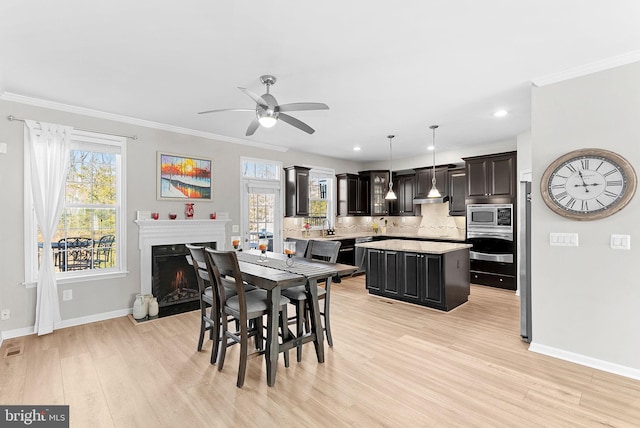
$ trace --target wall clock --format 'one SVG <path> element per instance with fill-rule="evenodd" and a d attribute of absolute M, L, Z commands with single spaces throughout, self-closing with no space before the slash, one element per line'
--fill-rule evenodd
<path fill-rule="evenodd" d="M 635 194 L 637 183 L 636 173 L 630 163 L 620 155 L 606 150 L 589 148 L 572 151 L 560 157 L 550 164 L 543 174 L 541 182 L 541 190 L 542 198 L 548 207 L 557 214 L 575 220 L 594 220 L 607 217 L 619 211 L 627 205 Z"/>

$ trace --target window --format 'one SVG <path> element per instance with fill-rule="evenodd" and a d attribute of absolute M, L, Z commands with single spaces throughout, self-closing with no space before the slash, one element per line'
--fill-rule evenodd
<path fill-rule="evenodd" d="M 241 162 L 242 168 L 242 176 L 245 178 L 253 178 L 263 180 L 280 180 L 282 166 L 280 162 L 269 161 L 256 159 L 242 158 Z"/>
<path fill-rule="evenodd" d="M 268 251 L 281 251 L 281 231 L 282 225 L 281 200 L 280 196 L 282 163 L 277 161 L 254 159 L 241 157 L 242 181 L 241 185 L 243 190 L 241 202 L 243 244 L 243 248 L 257 248 L 259 239 L 268 239 Z"/>
<path fill-rule="evenodd" d="M 114 273 L 120 274 L 126 270 L 124 264 L 125 259 L 124 210 L 124 195 L 125 183 L 123 171 L 125 144 L 124 138 L 74 130 L 71 141 L 70 163 L 66 178 L 65 195 L 65 204 L 52 241 L 54 268 L 59 280 L 78 278 L 85 278 L 91 275 Z M 27 242 L 26 273 L 25 278 L 27 282 L 35 282 L 41 260 L 43 240 L 36 219 L 32 203 L 30 179 L 25 176 L 25 212 L 31 213 L 29 221 L 25 222 Z M 24 161 L 29 161 L 27 152 Z"/>
<path fill-rule="evenodd" d="M 332 171 L 316 168 L 311 168 L 309 175 L 309 200 L 310 204 L 309 211 L 310 217 L 308 221 L 313 228 L 323 228 L 323 222 L 325 227 L 330 227 L 333 223 L 334 218 L 333 211 L 333 199 L 334 175 Z"/>

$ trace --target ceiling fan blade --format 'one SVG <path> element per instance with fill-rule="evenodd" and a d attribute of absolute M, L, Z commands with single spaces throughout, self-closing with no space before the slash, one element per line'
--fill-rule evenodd
<path fill-rule="evenodd" d="M 277 107 L 277 111 L 283 112 L 292 111 L 317 110 L 327 110 L 330 108 L 326 104 L 322 103 L 304 102 L 300 102 L 298 103 L 293 103 L 283 104 Z"/>
<path fill-rule="evenodd" d="M 245 135 L 248 136 L 249 136 L 253 135 L 259 126 L 260 124 L 257 118 L 254 118 L 253 120 L 248 127 Z"/>
<path fill-rule="evenodd" d="M 293 117 L 283 113 L 280 113 L 278 117 L 278 118 L 291 125 L 309 134 L 314 134 L 315 130 L 303 122 Z"/>
<path fill-rule="evenodd" d="M 199 112 L 196 114 L 203 114 L 219 112 L 232 111 L 248 111 L 255 112 L 255 109 L 239 108 L 234 108 L 230 109 L 220 109 L 205 111 Z"/>
<path fill-rule="evenodd" d="M 245 88 L 239 87 L 238 88 L 251 98 L 259 105 L 265 108 L 266 108 L 270 107 L 264 98 Z"/>

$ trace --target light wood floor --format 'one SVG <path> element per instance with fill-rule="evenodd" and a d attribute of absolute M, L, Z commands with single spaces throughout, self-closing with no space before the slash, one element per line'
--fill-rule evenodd
<path fill-rule="evenodd" d="M 110 426 L 124 427 L 249 426 L 291 426 L 502 427 L 640 426 L 640 382 L 529 352 L 519 336 L 519 302 L 512 292 L 472 285 L 470 301 L 449 314 L 367 295 L 363 275 L 334 286 L 332 307 L 334 348 L 327 348 L 325 364 L 317 364 L 312 346 L 305 347 L 302 363 L 295 363 L 295 351 L 291 353 L 291 367 L 285 370 L 281 358 L 275 387 L 267 388 L 263 358 L 249 360 L 244 389 L 235 388 L 239 350 L 230 348 L 223 373 L 209 363 L 210 341 L 203 352 L 197 353 L 198 312 L 187 313 L 136 326 L 126 317 L 60 330 L 43 337 L 32 336 L 5 341 L 0 358 L 0 404 L 70 404 L 71 427 Z M 24 346 L 19 356 L 4 357 L 7 347 Z"/>

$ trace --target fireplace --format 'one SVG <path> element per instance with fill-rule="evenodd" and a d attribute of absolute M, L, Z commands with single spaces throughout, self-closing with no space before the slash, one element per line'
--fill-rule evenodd
<path fill-rule="evenodd" d="M 157 298 L 159 306 L 159 317 L 190 311 L 199 308 L 198 284 L 194 269 L 186 260 L 189 251 L 184 244 L 163 245 L 152 246 L 152 294 Z M 216 242 L 194 243 L 196 245 L 216 248 Z"/>
<path fill-rule="evenodd" d="M 205 243 L 220 250 L 225 250 L 227 246 L 226 233 L 226 224 L 230 221 L 226 219 L 206 220 L 195 219 L 183 220 L 135 220 L 139 228 L 140 274 L 141 281 L 140 290 L 141 294 L 152 294 L 159 298 L 159 307 L 162 296 L 157 296 L 153 288 L 154 281 L 153 266 L 153 248 L 159 246 L 180 247 L 187 243 Z M 173 258 L 171 263 L 184 260 L 184 264 L 190 269 L 182 269 L 192 276 L 193 280 L 193 289 L 198 290 L 193 269 L 186 261 L 184 255 L 188 253 L 188 249 L 187 252 Z"/>

